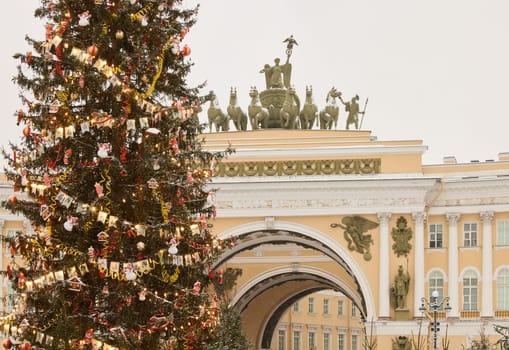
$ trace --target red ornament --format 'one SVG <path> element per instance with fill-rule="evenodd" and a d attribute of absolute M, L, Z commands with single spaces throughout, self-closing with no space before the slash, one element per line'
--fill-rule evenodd
<path fill-rule="evenodd" d="M 24 136 L 28 138 L 29 137 L 31 133 L 31 130 L 30 125 L 29 127 L 28 125 L 24 127 L 23 131 L 22 131 Z"/>
<path fill-rule="evenodd" d="M 17 197 L 15 195 L 11 195 L 8 200 L 8 201 L 12 203 L 16 203 L 17 201 Z"/>
<path fill-rule="evenodd" d="M 25 60 L 26 64 L 30 64 L 33 58 L 32 51 L 29 51 L 27 54 L 26 58 Z"/>
<path fill-rule="evenodd" d="M 90 56 L 95 57 L 97 55 L 98 51 L 98 49 L 96 45 L 94 44 L 92 45 L 91 45 L 87 48 L 87 52 Z"/>
<path fill-rule="evenodd" d="M 18 288 L 23 289 L 25 285 L 25 276 L 23 272 L 20 272 L 18 278 Z"/>
<path fill-rule="evenodd" d="M 10 338 L 8 338 L 4 340 L 2 344 L 5 349 L 9 349 L 11 348 L 13 344 Z"/>
<path fill-rule="evenodd" d="M 190 55 L 191 51 L 190 47 L 187 44 L 182 48 L 181 53 L 183 56 L 187 56 Z"/>
<path fill-rule="evenodd" d="M 189 28 L 187 27 L 183 27 L 181 31 L 180 37 L 182 38 L 180 39 L 184 39 L 186 35 L 189 31 Z"/>
<path fill-rule="evenodd" d="M 20 344 L 19 349 L 22 350 L 31 350 L 32 348 L 31 344 L 27 341 L 24 341 Z"/>

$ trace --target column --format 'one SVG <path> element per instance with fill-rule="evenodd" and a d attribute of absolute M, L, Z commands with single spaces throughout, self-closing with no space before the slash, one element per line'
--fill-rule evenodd
<path fill-rule="evenodd" d="M 490 211 L 480 213 L 483 228 L 482 239 L 482 291 L 481 312 L 480 316 L 486 318 L 490 318 L 494 316 L 493 309 L 493 299 L 492 254 L 492 223 L 494 215 L 494 212 Z"/>
<path fill-rule="evenodd" d="M 458 290 L 459 281 L 458 262 L 458 221 L 460 217 L 460 213 L 447 213 L 446 216 L 448 223 L 448 231 L 449 235 L 448 246 L 448 290 L 449 302 L 451 309 L 448 316 L 454 318 L 459 318 L 459 300 L 460 296 Z"/>
<path fill-rule="evenodd" d="M 426 218 L 426 214 L 423 212 L 417 212 L 412 214 L 412 219 L 413 217 L 415 227 L 414 254 L 414 317 L 418 317 L 421 313 L 419 309 L 421 302 L 421 298 L 425 296 L 424 284 L 425 280 L 424 275 L 424 251 L 425 247 L 424 232 L 424 225 Z"/>
<path fill-rule="evenodd" d="M 389 240 L 389 221 L 392 213 L 378 213 L 377 216 L 380 223 L 379 253 L 379 318 L 390 318 L 390 263 L 389 259 L 390 255 Z"/>

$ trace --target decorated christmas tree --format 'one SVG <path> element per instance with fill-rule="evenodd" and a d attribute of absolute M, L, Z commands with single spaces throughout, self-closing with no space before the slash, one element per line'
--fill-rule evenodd
<path fill-rule="evenodd" d="M 191 67 L 185 36 L 195 21 L 197 9 L 184 9 L 178 0 L 43 0 L 34 14 L 46 24 L 40 40 L 27 37 L 33 51 L 14 55 L 21 62 L 14 81 L 20 89 L 21 107 L 16 116 L 22 128 L 21 141 L 3 152 L 8 162 L 6 172 L 15 189 L 24 193 L 10 198 L 5 207 L 28 217 L 33 229 L 12 238 L 10 243 L 13 260 L 7 272 L 18 292 L 10 302 L 12 313 L 2 321 L 1 329 L 7 337 L 2 346 L 27 349 L 203 349 L 218 322 L 215 302 L 207 287 L 222 280 L 221 274 L 210 271 L 211 262 L 222 248 L 208 230 L 208 222 L 214 215 L 214 193 L 208 187 L 215 163 L 225 154 L 204 151 L 197 113 L 199 109 L 198 87 L 188 87 L 185 79 Z M 14 258 L 20 256 L 24 262 L 18 264 Z"/>

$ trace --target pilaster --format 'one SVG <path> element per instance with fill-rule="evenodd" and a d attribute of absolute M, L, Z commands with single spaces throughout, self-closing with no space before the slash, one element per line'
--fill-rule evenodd
<path fill-rule="evenodd" d="M 380 221 L 380 231 L 379 254 L 379 318 L 390 318 L 390 287 L 389 283 L 390 279 L 390 268 L 389 228 L 389 222 L 392 214 L 387 212 L 377 213 L 378 220 Z"/>
<path fill-rule="evenodd" d="M 459 276 L 458 267 L 458 222 L 460 217 L 460 213 L 447 213 L 446 216 L 448 223 L 448 231 L 449 235 L 448 246 L 448 287 L 449 303 L 451 310 L 449 313 L 449 317 L 455 318 L 459 318 L 459 299 L 460 297 L 458 289 L 459 282 L 458 280 Z"/>
<path fill-rule="evenodd" d="M 425 280 L 424 275 L 424 251 L 425 247 L 424 232 L 424 224 L 426 220 L 426 212 L 416 212 L 412 214 L 412 219 L 414 220 L 415 230 L 415 237 L 414 260 L 415 258 L 414 267 L 414 317 L 421 313 L 419 309 L 421 302 L 421 298 L 425 296 L 424 290 L 424 284 Z"/>
<path fill-rule="evenodd" d="M 494 316 L 493 307 L 493 280 L 492 276 L 493 272 L 492 265 L 492 223 L 494 216 L 494 212 L 490 211 L 480 212 L 480 216 L 482 223 L 483 230 L 482 235 L 482 289 L 481 312 L 481 317 L 490 318 Z"/>

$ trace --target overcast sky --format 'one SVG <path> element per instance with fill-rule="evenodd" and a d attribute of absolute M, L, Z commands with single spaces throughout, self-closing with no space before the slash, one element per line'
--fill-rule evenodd
<path fill-rule="evenodd" d="M 191 85 L 207 81 L 204 93 L 215 90 L 221 106 L 226 111 L 230 87 L 237 87 L 240 105 L 247 111 L 249 87 L 255 85 L 261 90 L 265 83 L 260 71 L 266 63 L 272 64 L 275 57 L 286 58 L 283 40 L 293 34 L 298 43 L 292 54 L 292 83 L 303 101 L 306 85 L 312 85 L 316 104 L 323 109 L 327 92 L 333 86 L 342 91 L 346 99 L 358 93 L 362 105 L 368 96 L 369 101 L 362 129 L 371 131 L 380 140 L 419 139 L 429 148 L 423 158 L 425 164 L 441 163 L 444 156 L 456 156 L 458 161 L 497 159 L 500 152 L 509 152 L 509 1 L 505 0 L 348 0 L 318 0 L 312 1 L 290 0 L 204 0 L 201 5 L 198 21 L 184 41 L 191 47 L 191 59 L 195 64 L 189 79 Z M 3 36 L 1 83 L 3 102 L 0 107 L 4 119 L 0 133 L 0 144 L 21 138 L 13 114 L 20 106 L 16 88 L 11 81 L 17 62 L 12 59 L 12 53 L 26 51 L 27 47 L 23 39 L 26 32 L 39 38 L 44 36 L 44 26 L 32 17 L 38 0 L 22 0 L 10 2 L 1 25 Z M 343 110 L 340 116 L 339 128 L 343 129 L 346 115 Z M 186 0 L 188 5 L 196 4 L 195 0 Z"/>

